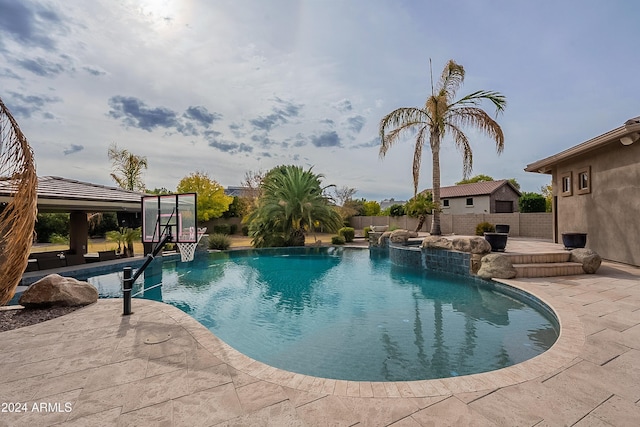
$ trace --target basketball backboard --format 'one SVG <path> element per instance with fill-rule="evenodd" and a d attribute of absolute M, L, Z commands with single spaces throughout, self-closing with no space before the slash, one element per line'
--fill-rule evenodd
<path fill-rule="evenodd" d="M 176 194 L 152 196 L 146 196 L 142 198 L 142 243 L 156 243 L 160 242 L 166 234 L 171 235 L 171 242 L 180 243 L 194 243 L 198 241 L 197 230 L 197 200 L 196 193 L 185 193 L 181 194 Z"/>

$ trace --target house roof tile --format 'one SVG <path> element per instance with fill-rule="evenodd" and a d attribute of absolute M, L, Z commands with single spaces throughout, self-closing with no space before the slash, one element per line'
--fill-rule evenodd
<path fill-rule="evenodd" d="M 508 180 L 498 180 L 496 181 L 490 181 L 467 184 L 456 185 L 454 186 L 441 187 L 440 194 L 441 199 L 448 198 L 457 198 L 474 196 L 489 195 L 505 185 L 511 186 L 516 193 L 521 194 Z M 425 191 L 432 191 L 430 189 Z"/>

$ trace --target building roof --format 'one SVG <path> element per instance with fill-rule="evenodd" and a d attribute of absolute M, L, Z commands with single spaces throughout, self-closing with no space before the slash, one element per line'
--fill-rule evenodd
<path fill-rule="evenodd" d="M 80 211 L 103 212 L 126 211 L 140 212 L 141 208 L 141 198 L 148 194 L 125 190 L 116 187 L 112 187 L 52 176 L 38 177 L 37 201 L 39 212 L 63 212 Z M 0 202 L 6 202 L 13 191 L 11 180 L 0 180 Z"/>
<path fill-rule="evenodd" d="M 476 196 L 486 195 L 490 195 L 505 185 L 509 186 L 520 196 L 520 192 L 507 180 L 498 180 L 496 181 L 490 181 L 457 185 L 453 186 L 441 187 L 440 194 L 441 199 L 450 198 L 456 198 Z M 432 191 L 430 188 L 425 191 Z"/>
<path fill-rule="evenodd" d="M 640 139 L 640 116 L 627 120 L 624 125 L 556 154 L 528 165 L 524 170 L 528 172 L 547 173 L 552 173 L 552 167 L 557 164 L 612 143 L 620 143 L 623 145 L 628 145 L 632 144 Z"/>

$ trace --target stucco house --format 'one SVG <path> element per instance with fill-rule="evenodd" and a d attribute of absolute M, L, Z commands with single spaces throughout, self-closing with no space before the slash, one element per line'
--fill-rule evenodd
<path fill-rule="evenodd" d="M 587 247 L 592 249 L 606 259 L 640 266 L 640 116 L 627 121 L 621 126 L 554 155 L 527 165 L 525 171 L 552 175 L 554 224 L 554 237 L 556 242 L 562 242 L 562 233 L 573 232 L 587 233 Z"/>
<path fill-rule="evenodd" d="M 491 181 L 457 185 L 453 186 L 441 187 L 442 214 L 506 213 L 518 212 L 518 200 L 521 194 L 508 180 L 500 180 L 496 181 Z"/>

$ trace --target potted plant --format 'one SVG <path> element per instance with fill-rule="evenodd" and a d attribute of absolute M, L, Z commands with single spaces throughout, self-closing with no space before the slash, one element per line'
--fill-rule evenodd
<path fill-rule="evenodd" d="M 504 252 L 507 243 L 508 235 L 507 233 L 489 232 L 485 232 L 484 235 L 485 240 L 487 240 L 491 246 L 493 252 Z"/>
<path fill-rule="evenodd" d="M 562 239 L 565 249 L 569 249 L 584 248 L 586 245 L 587 233 L 568 232 L 566 233 L 562 233 Z"/>

